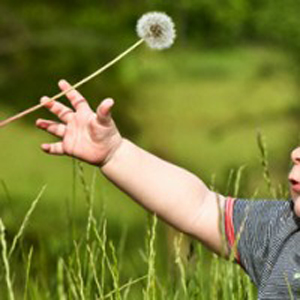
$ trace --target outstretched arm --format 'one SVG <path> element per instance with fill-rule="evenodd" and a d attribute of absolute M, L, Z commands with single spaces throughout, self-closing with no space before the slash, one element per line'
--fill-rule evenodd
<path fill-rule="evenodd" d="M 69 155 L 94 165 L 99 166 L 104 175 L 122 190 L 132 197 L 135 201 L 147 209 L 153 212 L 178 229 L 194 236 L 215 252 L 224 254 L 224 248 L 222 244 L 222 236 L 220 230 L 220 210 L 224 205 L 224 197 L 209 190 L 201 180 L 191 173 L 159 158 L 142 149 L 126 139 L 122 138 L 111 116 L 110 111 L 113 105 L 113 100 L 109 99 L 104 100 L 99 106 L 96 113 L 91 110 L 87 102 L 79 92 L 72 91 L 66 95 L 73 106 L 73 110 L 58 102 L 52 102 L 44 105 L 60 119 L 61 123 L 41 119 L 37 120 L 37 126 L 59 137 L 61 141 L 51 144 L 43 144 L 42 149 L 49 154 L 60 155 Z M 66 81 L 60 81 L 59 85 L 62 90 L 67 90 L 70 86 Z"/>
<path fill-rule="evenodd" d="M 201 180 L 191 173 L 183 169 L 161 159 L 138 147 L 129 141 L 124 139 L 121 145 L 109 161 L 102 168 L 103 173 L 121 189 L 127 193 L 140 204 L 150 211 L 154 212 L 170 224 L 183 231 L 196 237 L 217 253 L 221 253 L 222 249 L 221 238 L 219 227 L 219 205 L 223 205 L 224 201 L 223 197 L 212 192 L 207 188 Z"/>

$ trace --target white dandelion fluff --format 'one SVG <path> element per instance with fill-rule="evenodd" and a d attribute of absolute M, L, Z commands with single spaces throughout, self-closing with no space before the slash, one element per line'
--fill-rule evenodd
<path fill-rule="evenodd" d="M 176 36 L 175 27 L 173 22 L 171 18 L 164 13 L 158 12 L 151 12 L 142 16 L 138 21 L 136 30 L 139 37 L 145 40 L 145 41 L 150 48 L 159 50 L 163 49 L 168 48 L 172 45 L 174 41 Z"/>
<path fill-rule="evenodd" d="M 0 128 L 10 123 L 23 117 L 28 114 L 33 112 L 39 109 L 49 102 L 56 100 L 61 97 L 65 95 L 72 90 L 76 89 L 105 71 L 130 53 L 135 49 L 145 42 L 150 48 L 159 50 L 169 48 L 173 43 L 175 39 L 176 35 L 175 27 L 173 22 L 171 18 L 164 13 L 158 12 L 151 12 L 146 14 L 145 14 L 138 20 L 136 28 L 137 33 L 140 38 L 137 42 L 116 57 L 105 65 L 98 69 L 94 72 L 81 80 L 72 86 L 68 89 L 57 94 L 51 98 L 47 101 L 36 105 L 3 121 L 0 120 Z"/>

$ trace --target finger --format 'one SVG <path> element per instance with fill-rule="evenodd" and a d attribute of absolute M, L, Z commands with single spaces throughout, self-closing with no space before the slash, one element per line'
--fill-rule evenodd
<path fill-rule="evenodd" d="M 97 118 L 100 124 L 107 125 L 111 120 L 111 108 L 112 108 L 114 104 L 114 100 L 109 98 L 101 102 L 97 109 Z"/>
<path fill-rule="evenodd" d="M 64 153 L 62 142 L 57 142 L 59 143 L 43 144 L 41 146 L 42 150 L 47 153 L 49 154 L 56 155 L 63 155 Z"/>
<path fill-rule="evenodd" d="M 90 109 L 89 105 L 84 97 L 76 90 L 72 90 L 66 94 L 66 96 L 69 100 L 75 110 L 86 109 Z M 65 91 L 71 88 L 72 86 L 65 80 L 60 80 L 59 82 L 59 86 L 62 91 Z"/>
<path fill-rule="evenodd" d="M 61 103 L 56 101 L 53 101 L 46 103 L 49 99 L 50 98 L 45 96 L 41 98 L 41 103 L 45 103 L 45 107 L 46 107 L 62 121 L 66 123 L 72 118 L 74 111 L 69 108 Z"/>
<path fill-rule="evenodd" d="M 57 137 L 64 137 L 66 130 L 66 125 L 64 124 L 48 120 L 40 119 L 39 118 L 36 122 L 36 126 L 40 128 L 41 129 L 45 130 L 50 133 Z"/>

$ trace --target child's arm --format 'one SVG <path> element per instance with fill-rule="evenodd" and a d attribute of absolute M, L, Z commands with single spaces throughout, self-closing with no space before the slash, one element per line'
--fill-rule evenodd
<path fill-rule="evenodd" d="M 183 169 L 169 163 L 147 152 L 125 139 L 123 139 L 122 144 L 108 162 L 102 168 L 102 172 L 119 187 L 139 203 L 147 209 L 154 212 L 166 221 L 180 230 L 192 235 L 196 237 L 216 252 L 221 253 L 222 248 L 221 241 L 222 241 L 219 226 L 219 214 L 218 199 L 223 206 L 224 201 L 223 197 L 212 192 L 205 186 L 201 180 L 191 173 Z"/>
<path fill-rule="evenodd" d="M 60 142 L 52 144 L 43 144 L 41 149 L 50 154 L 61 155 L 66 154 L 100 167 L 104 175 L 141 205 L 153 212 L 172 225 L 180 230 L 196 237 L 215 252 L 224 254 L 224 249 L 222 245 L 222 237 L 219 226 L 220 222 L 219 210 L 224 204 L 224 197 L 211 192 L 200 179 L 191 173 L 167 162 L 147 152 L 121 137 L 110 115 L 110 110 L 113 105 L 113 100 L 104 100 L 97 109 L 97 113 L 93 112 L 84 98 L 76 90 L 67 94 L 75 112 L 58 102 L 54 102 L 44 105 L 61 119 L 62 123 L 45 120 L 37 120 L 37 126 L 61 138 Z M 69 89 L 69 84 L 62 80 L 59 85 L 62 90 Z"/>

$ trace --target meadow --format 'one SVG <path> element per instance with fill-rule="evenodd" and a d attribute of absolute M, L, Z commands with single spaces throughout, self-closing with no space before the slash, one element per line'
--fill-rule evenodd
<path fill-rule="evenodd" d="M 0 299 L 255 299 L 255 289 L 247 278 L 238 267 L 210 254 L 198 243 L 173 231 L 167 226 L 141 209 L 104 178 L 98 170 L 65 157 L 50 157 L 41 152 L 39 144 L 52 138 L 34 128 L 33 122 L 19 121 L 0 131 L 2 146 L 0 151 L 1 171 L 0 175 L 1 217 L 5 227 L 5 240 L 1 227 L 2 255 L 1 279 Z M 297 122 L 298 99 L 297 72 L 294 62 L 283 52 L 267 46 L 255 45 L 246 45 L 235 48 L 213 49 L 207 50 L 199 48 L 170 50 L 164 53 L 154 53 L 145 49 L 125 59 L 118 67 L 126 85 L 133 91 L 134 105 L 126 108 L 139 130 L 134 142 L 162 157 L 190 170 L 198 175 L 210 186 L 221 193 L 244 197 L 269 197 L 277 194 L 286 196 L 290 152 L 299 141 L 299 126 Z M 266 140 L 269 167 L 264 168 L 265 158 L 257 144 L 257 132 L 261 132 Z M 43 192 L 24 229 L 18 234 L 22 221 L 42 188 Z M 1 118 L 15 112 L 1 103 Z M 116 100 L 116 107 L 125 107 L 127 94 Z M 267 168 L 270 173 L 271 189 L 263 178 Z M 18 235 L 16 246 L 9 258 L 15 235 Z M 7 253 L 4 246 L 6 241 Z"/>

